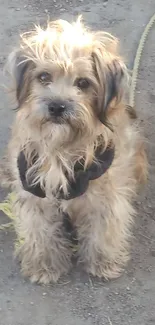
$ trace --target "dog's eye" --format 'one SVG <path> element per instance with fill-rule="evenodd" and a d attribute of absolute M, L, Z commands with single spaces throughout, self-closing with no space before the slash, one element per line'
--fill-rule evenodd
<path fill-rule="evenodd" d="M 38 79 L 41 83 L 46 84 L 50 83 L 51 81 L 52 83 L 52 78 L 51 74 L 50 74 L 47 72 L 43 72 L 38 75 Z"/>
<path fill-rule="evenodd" d="M 79 89 L 83 90 L 87 89 L 90 85 L 89 80 L 85 78 L 80 78 L 76 80 L 75 84 Z"/>

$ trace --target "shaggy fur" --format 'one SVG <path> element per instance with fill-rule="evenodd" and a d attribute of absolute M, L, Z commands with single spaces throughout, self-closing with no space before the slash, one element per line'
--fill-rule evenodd
<path fill-rule="evenodd" d="M 16 229 L 18 236 L 23 239 L 17 252 L 21 262 L 22 273 L 30 278 L 32 282 L 48 283 L 57 281 L 62 274 L 68 271 L 71 266 L 72 250 L 65 234 L 63 223 L 63 212 L 68 213 L 72 223 L 77 232 L 78 244 L 77 258 L 88 273 L 108 279 L 118 277 L 128 259 L 128 250 L 130 233 L 134 214 L 133 200 L 136 194 L 138 184 L 146 180 L 147 176 L 147 163 L 142 138 L 139 131 L 138 123 L 132 120 L 124 101 L 127 88 L 128 78 L 127 70 L 122 58 L 118 54 L 117 40 L 110 34 L 103 32 L 91 32 L 84 27 L 79 18 L 74 24 L 61 20 L 49 23 L 45 30 L 38 27 L 31 33 L 27 33 L 22 36 L 19 48 L 12 53 L 9 58 L 8 67 L 14 79 L 14 89 L 18 104 L 18 108 L 8 149 L 8 170 L 11 175 L 9 179 L 13 190 L 18 197 L 14 207 L 17 218 Z M 76 161 L 84 157 L 85 161 L 85 168 L 90 165 L 94 158 L 95 147 L 101 145 L 104 151 L 110 143 L 115 147 L 115 157 L 112 165 L 104 175 L 97 179 L 90 182 L 88 190 L 81 196 L 72 200 L 57 200 L 56 195 L 59 188 L 66 194 L 68 189 L 67 185 L 66 171 L 70 178 L 74 178 L 74 166 Z M 30 167 L 27 172 L 27 180 L 33 177 L 35 184 L 40 183 L 46 194 L 46 198 L 40 199 L 25 191 L 22 187 L 17 166 L 17 157 L 23 149 Z M 64 111 L 59 116 L 55 116 L 53 110 L 58 103 Z M 32 166 L 32 157 L 35 152 L 40 156 Z M 52 115 L 48 112 L 52 109 Z"/>

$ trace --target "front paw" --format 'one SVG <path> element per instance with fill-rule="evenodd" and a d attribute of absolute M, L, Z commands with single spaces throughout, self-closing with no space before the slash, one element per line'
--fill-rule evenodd
<path fill-rule="evenodd" d="M 88 265 L 85 265 L 84 268 L 87 273 L 92 275 L 95 277 L 102 278 L 106 280 L 115 279 L 121 276 L 121 274 L 123 271 L 123 267 L 119 265 L 118 264 L 113 262 L 114 263 L 107 263 L 99 262 L 96 264 L 97 263 L 92 263 Z"/>
<path fill-rule="evenodd" d="M 60 277 L 61 276 L 61 272 L 59 270 L 55 271 L 45 269 L 37 270 L 39 271 L 28 270 L 22 269 L 22 272 L 23 276 L 30 279 L 31 283 L 37 283 L 46 285 L 52 283 L 56 283 Z"/>
<path fill-rule="evenodd" d="M 57 247 L 57 251 L 50 251 L 46 250 L 45 252 L 37 250 L 36 252 L 35 250 L 31 251 L 28 249 L 27 245 L 23 244 L 23 246 L 19 249 L 17 253 L 19 260 L 21 264 L 21 271 L 24 277 L 28 277 L 32 283 L 38 283 L 43 284 L 56 283 L 60 277 L 62 275 L 68 273 L 69 270 L 71 266 L 71 258 L 72 252 L 69 248 L 62 246 L 61 249 Z"/>

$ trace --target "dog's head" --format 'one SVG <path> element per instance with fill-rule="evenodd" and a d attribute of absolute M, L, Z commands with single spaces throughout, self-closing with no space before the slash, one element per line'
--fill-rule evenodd
<path fill-rule="evenodd" d="M 10 55 L 10 64 L 15 83 L 16 98 L 18 103 L 19 113 L 27 123 L 35 128 L 34 133 L 42 129 L 49 134 L 53 132 L 60 133 L 60 130 L 65 130 L 64 136 L 66 133 L 69 141 L 72 135 L 78 134 L 86 136 L 94 134 L 102 124 L 106 124 L 109 112 L 113 102 L 118 102 L 122 99 L 124 87 L 124 81 L 126 74 L 126 68 L 123 62 L 117 53 L 117 40 L 108 33 L 100 32 L 90 32 L 82 24 L 79 18 L 76 23 L 72 24 L 62 20 L 57 21 L 49 24 L 45 30 L 37 26 L 34 32 L 23 35 L 20 47 Z"/>

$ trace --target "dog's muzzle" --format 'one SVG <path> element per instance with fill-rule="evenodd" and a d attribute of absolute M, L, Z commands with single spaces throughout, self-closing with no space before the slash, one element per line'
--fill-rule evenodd
<path fill-rule="evenodd" d="M 48 104 L 48 111 L 49 115 L 53 122 L 54 122 L 58 123 L 63 121 L 63 119 L 65 120 L 68 115 L 73 109 L 73 105 L 71 101 L 67 100 L 56 99 L 51 101 Z"/>

